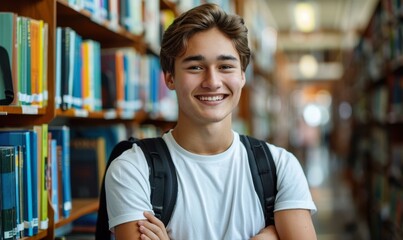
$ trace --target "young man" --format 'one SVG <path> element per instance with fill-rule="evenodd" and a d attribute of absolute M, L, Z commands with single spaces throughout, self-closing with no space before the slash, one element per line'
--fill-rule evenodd
<path fill-rule="evenodd" d="M 176 91 L 179 108 L 177 126 L 162 137 L 169 148 L 177 173 L 178 183 L 178 198 L 169 224 L 166 226 L 152 214 L 148 168 L 143 152 L 136 144 L 111 163 L 106 176 L 106 196 L 110 230 L 114 231 L 116 239 L 203 239 L 215 240 L 228 239 L 317 239 L 310 215 L 316 209 L 311 197 L 306 179 L 299 163 L 295 157 L 283 149 L 269 145 L 276 165 L 278 191 L 275 204 L 275 226 L 266 227 L 261 206 L 253 184 L 246 149 L 240 141 L 239 134 L 232 130 L 232 113 L 239 101 L 242 89 L 245 84 L 245 72 L 250 56 L 247 38 L 247 29 L 239 16 L 227 14 L 216 5 L 206 4 L 190 10 L 177 18 L 164 34 L 160 57 L 167 87 Z"/>

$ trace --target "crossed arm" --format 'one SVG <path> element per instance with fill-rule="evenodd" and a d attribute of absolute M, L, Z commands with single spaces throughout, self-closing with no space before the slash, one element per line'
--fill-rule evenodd
<path fill-rule="evenodd" d="M 316 240 L 317 238 L 309 210 L 297 209 L 292 210 L 284 210 L 275 212 L 275 218 L 276 226 L 269 226 L 263 229 L 255 236 L 250 240 L 276 240 L 280 239 L 291 240 L 295 239 L 302 240 Z M 133 239 L 152 240 L 156 239 L 165 240 L 169 240 L 169 238 L 163 223 L 149 212 L 145 212 L 144 215 L 147 219 L 122 224 L 115 227 L 115 237 L 117 240 L 126 239 Z"/>

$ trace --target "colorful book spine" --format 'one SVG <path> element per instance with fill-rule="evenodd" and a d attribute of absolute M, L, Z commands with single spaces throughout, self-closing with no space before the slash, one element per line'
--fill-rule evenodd
<path fill-rule="evenodd" d="M 50 147 L 51 145 L 51 155 L 50 153 L 51 159 L 51 164 L 50 169 L 51 173 L 51 179 L 50 194 L 51 204 L 53 208 L 54 212 L 54 220 L 55 222 L 59 220 L 59 215 L 60 215 L 59 211 L 58 190 L 58 163 L 57 148 L 57 144 L 56 140 L 52 139 L 49 141 L 51 142 Z"/>
<path fill-rule="evenodd" d="M 38 136 L 36 132 L 32 131 L 28 131 L 28 132 L 30 136 L 31 159 L 31 175 L 32 197 L 32 218 L 33 216 L 32 225 L 33 235 L 36 235 L 38 233 L 39 219 L 39 207 L 38 196 L 39 194 L 37 190 L 38 190 L 38 142 Z"/>
<path fill-rule="evenodd" d="M 62 202 L 63 200 L 62 207 L 62 216 L 66 218 L 70 216 L 72 205 L 71 189 L 70 166 L 70 131 L 69 127 L 65 126 L 55 127 L 57 126 L 48 127 L 53 137 L 57 142 L 58 147 L 60 146 L 61 150 L 62 178 L 61 177 L 62 183 Z"/>
<path fill-rule="evenodd" d="M 63 32 L 61 27 L 57 27 L 56 30 L 56 65 L 55 63 L 56 69 L 55 92 L 55 106 L 56 108 L 60 108 L 62 103 L 61 91 L 62 87 L 62 36 Z"/>
<path fill-rule="evenodd" d="M 30 24 L 30 30 L 31 48 L 30 63 L 31 82 L 27 85 L 31 86 L 31 98 L 30 102 L 32 106 L 33 105 L 40 106 L 41 104 L 39 101 L 39 76 L 40 72 L 39 71 L 39 67 L 40 37 L 40 21 L 38 20 L 31 19 Z"/>
<path fill-rule="evenodd" d="M 71 58 L 73 62 L 72 63 L 73 68 L 72 73 L 72 98 L 73 96 L 72 103 L 72 107 L 76 108 L 77 109 L 82 109 L 83 105 L 82 88 L 82 53 L 81 48 L 82 42 L 82 38 L 79 34 L 75 34 L 74 42 L 72 42 L 72 46 L 71 46 L 73 51 L 72 55 L 73 57 Z"/>
<path fill-rule="evenodd" d="M 18 217 L 17 215 L 17 238 L 19 237 L 18 236 L 23 237 L 24 235 L 24 195 L 25 197 L 24 188 L 24 158 L 23 153 L 24 155 L 24 150 L 23 146 L 17 146 L 16 164 L 17 178 L 16 182 L 18 182 L 17 189 L 17 195 L 16 193 L 17 198 L 16 201 L 17 211 Z"/>
<path fill-rule="evenodd" d="M 0 146 L 0 164 L 1 192 L 2 203 L 1 212 L 2 220 L 1 218 L 2 230 L 2 239 L 15 239 L 16 222 L 16 212 L 15 189 L 15 146 Z"/>
<path fill-rule="evenodd" d="M 42 125 L 34 126 L 34 131 L 36 132 L 38 140 L 37 148 L 38 150 L 37 168 L 38 176 L 37 180 L 38 182 L 38 195 L 39 199 L 38 204 L 39 213 L 38 220 L 38 225 L 39 229 L 47 229 L 48 227 L 48 195 L 46 187 L 46 169 L 48 154 L 48 127 L 47 123 Z"/>
<path fill-rule="evenodd" d="M 33 153 L 31 149 L 31 139 L 29 131 L 0 131 L 0 145 L 8 145 L 19 146 L 22 151 L 21 155 L 23 160 L 23 174 L 23 208 L 24 230 L 24 236 L 34 236 L 34 227 L 35 223 L 34 214 L 34 204 L 33 193 L 36 189 L 36 186 L 34 186 L 32 181 L 33 177 L 32 168 L 32 158 Z"/>
<path fill-rule="evenodd" d="M 99 197 L 100 188 L 105 168 L 105 164 L 106 160 L 104 151 L 105 147 L 105 140 L 100 137 L 98 138 L 74 138 L 71 142 L 71 170 L 72 192 L 72 198 L 95 198 Z"/>

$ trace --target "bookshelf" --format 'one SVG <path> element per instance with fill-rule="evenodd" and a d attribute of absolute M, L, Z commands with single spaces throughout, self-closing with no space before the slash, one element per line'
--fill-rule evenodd
<path fill-rule="evenodd" d="M 37 0 L 33 1 L 27 0 L 18 0 L 16 1 L 7 1 L 0 6 L 0 12 L 11 12 L 21 16 L 37 20 L 41 20 L 48 25 L 47 46 L 42 49 L 46 50 L 47 67 L 45 73 L 47 79 L 45 89 L 47 89 L 47 104 L 39 107 L 26 104 L 18 104 L 6 106 L 0 106 L 0 123 L 1 129 L 11 128 L 20 129 L 31 128 L 31 126 L 46 124 L 50 126 L 55 122 L 61 121 L 64 123 L 82 124 L 82 122 L 96 122 L 107 126 L 123 122 L 129 125 L 133 124 L 139 124 L 149 118 L 148 112 L 141 110 L 130 113 L 112 109 L 97 111 L 91 111 L 79 109 L 69 109 L 64 111 L 56 107 L 56 94 L 55 90 L 56 86 L 56 27 L 69 27 L 75 30 L 78 34 L 84 38 L 88 38 L 99 42 L 102 49 L 127 47 L 132 48 L 142 54 L 147 52 L 148 47 L 143 34 L 134 34 L 119 25 L 114 25 L 108 20 L 96 18 L 89 11 L 75 7 L 66 0 Z M 98 199 L 73 199 L 72 204 L 72 211 L 69 217 L 54 221 L 54 211 L 49 198 L 48 203 L 48 215 L 49 221 L 47 230 L 39 230 L 38 233 L 31 237 L 24 237 L 24 239 L 54 239 L 56 229 L 74 221 L 81 216 L 96 211 L 98 207 Z M 163 0 L 159 1 L 155 1 L 160 4 L 162 9 L 173 9 L 175 12 L 175 5 L 170 1 Z"/>
<path fill-rule="evenodd" d="M 403 87 L 402 83 L 403 69 L 402 59 L 403 53 L 403 45 L 401 31 L 401 13 L 403 9 L 394 1 L 383 0 L 379 2 L 366 29 L 363 33 L 359 43 L 355 49 L 346 55 L 346 72 L 342 83 L 338 87 L 338 103 L 347 102 L 352 106 L 352 118 L 336 120 L 337 137 L 339 141 L 335 144 L 335 148 L 341 156 L 347 159 L 347 174 L 358 210 L 362 219 L 366 222 L 372 239 L 400 239 L 403 234 L 402 216 L 403 198 L 402 158 L 403 140 L 402 134 L 403 130 Z M 351 140 L 343 142 L 339 140 L 345 139 L 342 135 L 348 136 Z"/>
<path fill-rule="evenodd" d="M 10 125 L 18 127 L 25 126 L 29 123 L 33 125 L 49 122 L 55 117 L 54 98 L 54 91 L 48 91 L 48 106 L 39 108 L 30 106 L 0 106 L 1 117 L 0 120 L 0 125 L 5 126 Z M 41 19 L 49 25 L 49 36 L 53 36 L 56 25 L 55 13 L 56 13 L 56 1 L 34 1 L 22 0 L 20 1 L 8 1 L 0 7 L 0 11 L 13 12 L 19 15 L 29 17 L 35 19 Z M 54 38 L 49 37 L 48 42 L 49 47 L 47 53 L 48 64 L 47 79 L 53 79 L 55 74 L 54 44 L 55 46 Z M 47 81 L 47 89 L 54 89 L 54 81 Z"/>

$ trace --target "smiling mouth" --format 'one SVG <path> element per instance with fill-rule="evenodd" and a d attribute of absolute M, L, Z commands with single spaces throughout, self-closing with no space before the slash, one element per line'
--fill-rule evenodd
<path fill-rule="evenodd" d="M 224 99 L 225 97 L 225 95 L 215 95 L 213 96 L 197 96 L 197 98 L 201 101 L 211 102 L 220 101 Z"/>

